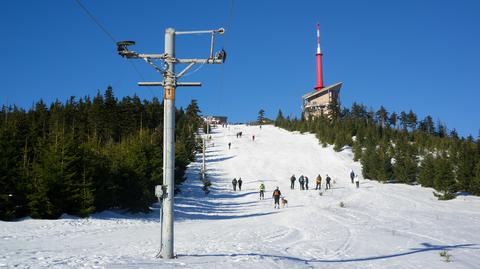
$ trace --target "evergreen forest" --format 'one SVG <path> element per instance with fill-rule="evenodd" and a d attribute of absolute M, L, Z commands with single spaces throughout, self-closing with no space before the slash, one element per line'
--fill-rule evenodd
<path fill-rule="evenodd" d="M 80 98 L 71 97 L 64 103 L 56 101 L 48 105 L 40 100 L 27 110 L 14 106 L 2 108 L 0 122 L 0 220 L 11 220 L 27 216 L 52 219 L 68 214 L 85 217 L 94 212 L 110 209 L 117 209 L 129 212 L 148 212 L 151 204 L 156 201 L 154 186 L 162 183 L 163 127 L 163 104 L 156 98 L 141 101 L 138 96 L 124 97 L 120 100 L 115 97 L 112 88 L 108 87 L 104 93 L 99 92 L 93 97 L 87 96 Z M 193 99 L 185 110 L 176 109 L 175 168 L 175 181 L 177 185 L 182 183 L 187 165 L 193 160 L 198 145 L 195 134 L 202 124 L 197 102 Z"/>
<path fill-rule="evenodd" d="M 346 147 L 351 147 L 356 161 L 360 161 L 363 167 L 363 177 L 389 183 L 421 184 L 426 187 L 431 187 L 435 189 L 434 195 L 441 199 L 450 199 L 459 194 L 469 194 L 480 195 L 480 141 L 470 136 L 465 138 L 459 136 L 455 129 L 448 131 L 447 127 L 441 122 L 434 122 L 431 116 L 427 116 L 423 119 L 419 119 L 413 111 L 397 113 L 393 112 L 389 113 L 383 106 L 377 111 L 367 108 L 361 104 L 354 103 L 351 108 L 340 108 L 339 104 L 333 101 L 329 108 L 333 113 L 312 119 L 284 117 L 283 112 L 279 111 L 275 121 L 275 125 L 290 131 L 309 132 L 315 134 L 324 148 L 329 144 L 334 145 L 334 151 L 340 151 Z"/>

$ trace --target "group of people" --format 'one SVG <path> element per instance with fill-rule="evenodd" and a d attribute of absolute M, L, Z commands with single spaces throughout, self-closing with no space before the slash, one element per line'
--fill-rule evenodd
<path fill-rule="evenodd" d="M 356 175 L 353 170 L 353 168 L 350 173 L 351 183 L 354 184 L 355 182 L 356 188 L 360 188 L 359 187 L 360 184 L 358 175 Z"/>
<path fill-rule="evenodd" d="M 233 189 L 233 191 L 236 191 L 237 187 L 238 184 L 238 190 L 241 191 L 242 184 L 243 182 L 241 178 L 238 179 L 238 181 L 235 177 L 232 181 Z"/>
<path fill-rule="evenodd" d="M 300 190 L 308 190 L 309 188 L 308 183 L 309 185 L 309 178 L 306 176 L 301 175 L 298 179 L 300 186 Z M 295 175 L 291 175 L 293 176 L 290 179 L 291 183 L 290 188 L 294 190 L 296 178 Z"/>
<path fill-rule="evenodd" d="M 278 185 L 275 190 L 274 190 L 272 194 L 272 198 L 274 199 L 274 208 L 280 209 L 280 205 L 281 191 L 280 192 Z M 259 191 L 260 196 L 259 198 L 260 200 L 264 200 L 265 199 L 264 194 L 265 196 L 265 186 L 263 182 L 260 184 Z"/>
<path fill-rule="evenodd" d="M 309 182 L 309 178 L 307 176 L 301 175 L 298 179 L 300 187 L 300 190 L 309 190 L 309 185 L 308 187 Z M 322 178 L 320 174 L 319 174 L 316 179 L 316 185 L 315 190 L 317 190 L 321 189 Z M 296 179 L 295 175 L 292 175 L 290 179 L 290 187 L 291 189 L 295 189 L 295 183 L 297 179 Z M 330 189 L 331 187 L 331 179 L 329 175 L 327 173 L 326 178 L 326 189 Z"/>
<path fill-rule="evenodd" d="M 278 185 L 274 191 L 273 190 L 272 197 L 274 200 L 274 208 L 280 208 L 280 199 L 285 199 L 281 197 L 281 192 Z M 309 188 L 308 186 L 309 180 L 307 176 L 302 175 L 298 178 L 300 186 L 300 190 L 308 190 Z M 353 184 L 355 183 L 357 188 L 359 188 L 359 177 L 354 173 L 353 168 L 350 173 L 351 183 Z M 259 187 L 259 199 L 264 201 L 265 197 L 265 184 L 262 182 Z M 325 180 L 325 190 L 331 189 L 331 181 L 332 181 L 331 177 L 327 173 Z M 316 183 L 315 190 L 321 190 L 322 180 L 322 176 L 319 174 L 316 179 Z M 234 191 L 236 188 L 237 183 L 241 191 L 241 178 L 238 180 L 234 179 L 232 182 L 234 186 Z M 290 184 L 291 189 L 295 189 L 295 184 L 296 178 L 294 174 L 290 179 L 291 185 Z"/>

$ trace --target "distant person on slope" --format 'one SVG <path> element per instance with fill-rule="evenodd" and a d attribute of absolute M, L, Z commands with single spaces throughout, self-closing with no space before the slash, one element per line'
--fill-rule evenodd
<path fill-rule="evenodd" d="M 326 189 L 330 189 L 331 187 L 330 183 L 331 179 L 328 175 L 327 173 L 326 180 Z"/>
<path fill-rule="evenodd" d="M 360 188 L 359 187 L 360 182 L 359 184 L 359 178 L 357 174 L 355 177 L 355 180 L 356 188 Z"/>
<path fill-rule="evenodd" d="M 321 184 L 322 178 L 320 174 L 319 174 L 316 179 L 316 185 L 315 190 L 319 190 L 317 189 L 321 190 Z"/>
<path fill-rule="evenodd" d="M 260 200 L 263 200 L 264 199 L 265 185 L 264 186 L 263 181 L 260 185 Z"/>
<path fill-rule="evenodd" d="M 243 182 L 241 178 L 239 178 L 237 182 L 238 184 L 239 191 L 241 191 L 242 184 Z"/>
<path fill-rule="evenodd" d="M 304 177 L 302 174 L 299 178 L 300 190 L 304 190 L 305 189 L 304 184 L 305 180 L 304 182 Z"/>
<path fill-rule="evenodd" d="M 355 174 L 353 170 L 353 168 L 350 173 L 351 182 L 353 185 L 354 182 Z"/>
<path fill-rule="evenodd" d="M 255 135 L 252 135 L 252 140 L 255 141 Z"/>
<path fill-rule="evenodd" d="M 235 178 L 232 180 L 233 190 L 236 191 L 237 181 L 237 179 Z"/>
<path fill-rule="evenodd" d="M 228 145 L 229 151 L 231 147 L 231 142 L 229 142 Z"/>
<path fill-rule="evenodd" d="M 290 179 L 291 183 L 290 188 L 293 189 L 294 189 L 294 187 L 296 179 L 294 175 L 292 175 L 292 177 Z"/>
<path fill-rule="evenodd" d="M 279 204 L 281 193 L 278 186 L 277 186 L 272 195 L 272 196 L 274 199 L 274 208 L 280 209 L 278 208 L 280 208 L 280 204 Z"/>
<path fill-rule="evenodd" d="M 307 176 L 305 176 L 305 189 L 307 190 L 310 188 L 308 186 L 309 180 Z"/>

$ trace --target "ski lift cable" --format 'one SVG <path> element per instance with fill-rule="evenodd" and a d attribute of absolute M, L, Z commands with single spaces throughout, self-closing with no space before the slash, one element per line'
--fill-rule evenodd
<path fill-rule="evenodd" d="M 201 69 L 205 64 L 206 63 L 201 63 L 197 68 L 183 75 L 182 76 L 182 77 L 186 77 L 191 75 L 195 73 Z"/>
<path fill-rule="evenodd" d="M 75 0 L 75 1 L 78 5 L 91 20 L 102 30 L 106 36 L 108 36 L 111 41 L 116 45 L 117 42 L 115 38 L 100 22 L 89 10 L 80 0 Z M 129 59 L 128 61 L 134 70 L 140 78 L 141 78 L 144 82 L 145 78 L 143 75 L 132 60 Z M 150 87 L 149 86 L 149 90 L 152 95 L 152 96 L 157 97 Z"/>
<path fill-rule="evenodd" d="M 217 109 L 218 113 L 220 113 L 222 108 L 223 95 L 225 88 L 225 65 L 221 65 L 220 76 L 220 85 L 217 97 L 219 101 L 215 102 L 217 103 Z M 234 12 L 234 0 L 230 0 L 230 6 L 229 15 L 227 19 L 227 27 L 228 31 L 226 33 L 224 45 L 224 49 L 228 48 L 229 42 L 229 38 L 231 34 L 232 24 Z"/>

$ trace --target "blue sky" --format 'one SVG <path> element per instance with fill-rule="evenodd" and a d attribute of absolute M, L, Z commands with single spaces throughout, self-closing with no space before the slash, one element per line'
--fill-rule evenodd
<path fill-rule="evenodd" d="M 325 85 L 342 81 L 341 104 L 349 107 L 355 101 L 377 110 L 382 104 L 390 111 L 414 110 L 421 119 L 428 114 L 445 123 L 450 130 L 454 128 L 462 135 L 478 136 L 480 125 L 479 92 L 480 63 L 480 1 L 452 1 L 272 1 L 234 0 L 232 13 L 232 1 L 104 1 L 82 0 L 82 2 L 117 40 L 134 40 L 138 43 L 133 49 L 140 52 L 163 52 L 164 29 L 171 26 L 179 30 L 195 30 L 225 27 L 228 32 L 217 40 L 217 44 L 228 51 L 228 59 L 225 65 L 206 65 L 182 81 L 202 81 L 202 88 L 180 88 L 177 92 L 177 106 L 185 106 L 193 99 L 197 99 L 204 114 L 227 115 L 232 122 L 243 122 L 255 119 L 260 108 L 265 110 L 268 117 L 274 118 L 280 108 L 287 115 L 300 116 L 301 95 L 313 89 L 315 82 L 315 24 L 320 21 Z M 112 84 L 117 97 L 136 94 L 143 98 L 162 97 L 162 89 L 138 87 L 136 83 L 143 80 L 127 61 L 117 55 L 112 41 L 86 15 L 73 0 L 55 1 L 42 1 L 4 0 L 0 12 L 0 48 L 3 53 L 0 63 L 0 104 L 14 104 L 27 108 L 40 99 L 50 102 L 56 99 L 64 101 L 70 96 L 92 95 Z M 207 57 L 210 39 L 200 36 L 190 37 L 177 37 L 177 57 Z M 161 77 L 143 62 L 134 63 L 146 81 L 158 81 Z"/>

